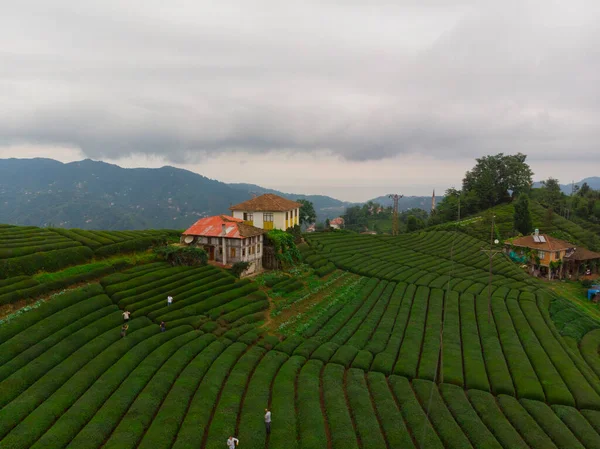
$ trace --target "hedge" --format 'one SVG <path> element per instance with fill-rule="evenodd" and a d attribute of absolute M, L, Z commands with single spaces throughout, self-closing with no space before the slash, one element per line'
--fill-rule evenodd
<path fill-rule="evenodd" d="M 354 368 L 360 369 L 364 371 L 369 371 L 371 364 L 373 360 L 373 356 L 372 353 L 366 350 L 360 350 L 352 362 L 351 367 Z"/>
<path fill-rule="evenodd" d="M 401 413 L 391 392 L 385 377 L 382 373 L 370 372 L 367 376 L 369 390 L 375 406 L 377 415 L 381 423 L 385 436 L 390 448 L 414 448 L 412 440 Z"/>
<path fill-rule="evenodd" d="M 239 338 L 247 332 L 256 328 L 256 324 L 250 323 L 251 324 L 246 324 L 230 330 L 226 331 L 223 335 L 224 337 L 236 342 Z M 218 327 L 218 324 L 215 329 L 215 331 Z"/>
<path fill-rule="evenodd" d="M 89 421 L 71 442 L 70 446 L 80 448 L 96 448 L 103 444 L 111 434 L 138 395 L 161 367 L 167 362 L 180 347 L 197 337 L 191 328 L 179 327 L 166 333 L 179 334 L 156 349 L 137 366 L 118 387 L 110 397 L 103 402 Z"/>
<path fill-rule="evenodd" d="M 367 449 L 371 448 L 376 449 L 386 447 L 386 441 L 376 415 L 365 380 L 365 376 L 363 370 L 351 369 L 346 372 L 346 389 L 349 406 L 353 416 L 356 427 L 356 433 L 361 442 L 361 447 Z"/>
<path fill-rule="evenodd" d="M 13 278 L 8 280 L 14 279 L 16 281 L 4 286 L 0 285 L 0 299 L 4 295 L 13 291 L 18 290 L 24 289 L 35 286 L 40 284 L 36 280 L 30 277 L 24 276 Z"/>
<path fill-rule="evenodd" d="M 461 336 L 463 347 L 463 356 L 465 372 L 465 386 L 469 389 L 473 388 L 486 391 L 490 391 L 490 386 L 484 361 L 475 312 L 475 300 L 472 294 L 462 294 L 460 298 L 460 304 Z"/>
<path fill-rule="evenodd" d="M 596 375 L 600 376 L 600 357 L 598 353 L 598 349 L 600 346 L 600 329 L 595 329 L 595 330 L 588 332 L 582 339 L 579 346 L 580 351 L 582 356 L 590 367 L 592 368 Z"/>
<path fill-rule="evenodd" d="M 80 370 L 39 406 L 34 410 L 6 437 L 5 441 L 10 441 L 17 447 L 28 447 L 41 437 L 47 432 L 54 436 L 60 441 L 65 436 L 61 435 L 62 420 L 55 424 L 56 420 L 66 412 L 71 413 L 69 408 L 78 402 L 83 395 L 87 395 L 90 388 L 94 388 L 95 382 L 100 378 L 104 379 L 106 374 L 125 357 L 132 357 L 126 353 L 134 347 L 144 353 L 144 343 L 158 332 L 150 326 L 145 327 L 132 333 L 110 347 Z M 81 415 L 76 419 L 69 424 L 74 427 L 81 421 Z M 39 443 L 43 443 L 47 439 L 43 438 Z M 58 442 L 53 440 L 53 445 Z"/>
<path fill-rule="evenodd" d="M 396 284 L 383 281 L 381 283 L 383 290 L 373 304 L 367 301 L 349 322 L 346 324 L 345 329 L 352 330 L 353 325 L 355 330 L 348 340 L 344 343 L 362 350 L 372 338 L 387 307 Z M 345 337 L 341 331 L 335 338 L 340 337 Z"/>
<path fill-rule="evenodd" d="M 67 379 L 69 375 L 75 372 L 98 353 L 120 338 L 118 327 L 122 322 L 122 317 L 120 311 L 115 311 L 100 320 L 90 324 L 54 346 L 52 350 L 37 358 L 35 363 L 23 367 L 4 380 L 0 385 L 0 407 L 3 407 L 41 378 L 44 377 L 55 386 L 59 384 L 57 379 Z M 43 383 L 38 382 L 38 387 Z M 132 326 L 138 326 L 132 322 Z M 1 413 L 7 409 L 1 409 Z"/>
<path fill-rule="evenodd" d="M 84 245 L 94 249 L 102 245 L 101 243 L 86 237 L 78 234 L 70 230 L 61 228 L 49 228 L 51 231 L 75 241 L 82 243 Z"/>
<path fill-rule="evenodd" d="M 120 302 L 126 298 L 159 288 L 167 283 L 175 281 L 193 275 L 193 268 L 189 267 L 171 267 L 163 270 L 155 271 L 122 283 L 109 285 L 105 287 L 106 292 L 112 297 L 114 301 Z M 130 303 L 126 301 L 122 305 L 127 305 Z"/>
<path fill-rule="evenodd" d="M 299 432 L 297 428 L 296 405 L 296 380 L 301 369 L 305 362 L 304 357 L 292 356 L 282 365 L 273 382 L 271 408 L 273 412 L 273 423 L 269 443 L 272 448 L 280 448 L 298 449 L 298 443 L 297 436 Z M 313 417 L 318 423 L 320 421 L 321 428 L 315 428 L 315 432 L 324 435 L 324 425 L 319 405 L 320 404 L 316 404 L 316 409 L 312 410 L 313 414 L 321 415 L 320 420 L 317 416 Z M 302 441 L 304 447 L 308 447 L 309 441 Z M 300 414 L 300 398 L 298 404 L 298 411 Z M 312 413 L 308 409 L 305 413 Z M 298 390 L 303 389 L 299 385 Z M 318 393 L 318 383 L 316 386 Z M 311 405 L 307 403 L 307 408 Z"/>
<path fill-rule="evenodd" d="M 77 274 L 59 279 L 39 284 L 26 289 L 14 291 L 0 296 L 0 304 L 10 303 L 29 298 L 34 298 L 53 291 L 60 290 L 79 283 L 99 278 L 109 273 L 113 273 L 115 270 L 113 266 L 105 266 L 85 273 Z"/>
<path fill-rule="evenodd" d="M 138 447 L 142 449 L 168 449 L 176 437 L 180 426 L 186 415 L 187 408 L 205 375 L 211 366 L 227 346 L 226 341 L 217 340 L 210 333 L 202 337 L 213 341 L 188 364 L 174 383 Z"/>
<path fill-rule="evenodd" d="M 320 395 L 320 374 L 323 366 L 322 362 L 315 360 L 309 360 L 304 365 L 301 370 L 296 383 L 297 387 L 296 397 L 297 399 L 297 425 L 302 449 L 322 449 L 327 440 L 326 425 L 322 410 Z M 274 402 L 272 410 L 276 410 Z"/>
<path fill-rule="evenodd" d="M 480 338 L 482 343 L 484 358 L 491 386 L 491 390 L 495 395 L 502 394 L 515 395 L 515 390 L 499 338 L 494 318 L 488 316 L 488 296 L 479 296 L 475 298 L 476 313 L 476 317 L 478 325 Z M 504 326 L 504 323 L 499 324 Z"/>
<path fill-rule="evenodd" d="M 104 292 L 102 288 L 99 284 L 91 284 L 86 286 L 54 297 L 49 301 L 9 322 L 4 324 L 0 328 L 0 342 L 7 342 L 11 338 L 23 331 L 27 331 L 32 325 L 68 307 L 92 296 L 102 295 Z"/>
<path fill-rule="evenodd" d="M 345 368 L 349 368 L 356 356 L 358 352 L 358 349 L 352 346 L 344 345 L 339 347 L 335 353 L 331 357 L 329 361 L 332 363 L 343 365 Z M 312 356 L 312 358 L 320 359 L 316 353 L 320 351 L 320 347 Z"/>
<path fill-rule="evenodd" d="M 72 265 L 82 264 L 88 261 L 94 257 L 94 253 L 90 248 L 82 246 L 77 247 L 36 253 L 20 257 L 0 260 L 0 279 L 20 275 L 32 275 L 40 271 L 57 271 Z"/>
<path fill-rule="evenodd" d="M 413 297 L 416 291 L 416 286 L 412 284 L 406 287 L 396 321 L 384 352 L 376 355 L 371 367 L 372 370 L 382 372 L 388 375 L 393 371 L 394 365 L 401 346 L 405 330 L 407 326 L 413 302 Z"/>
<path fill-rule="evenodd" d="M 41 366 L 35 366 L 34 373 L 24 371 L 20 379 L 21 383 L 11 390 L 13 397 L 25 390 L 20 396 L 18 400 L 14 401 L 0 409 L 0 437 L 4 437 L 9 430 L 46 400 L 56 391 L 60 389 L 72 376 L 76 375 L 75 379 L 80 379 L 84 384 L 94 379 L 93 372 L 106 369 L 128 349 L 120 345 L 108 350 L 104 355 L 103 352 L 120 339 L 117 329 L 112 329 L 92 339 L 78 350 L 48 371 L 40 372 Z M 129 326 L 134 330 L 142 328 L 148 325 L 148 320 L 139 320 Z M 64 396 L 64 391 L 73 392 L 72 388 L 63 389 L 56 396 Z M 10 381 L 10 376 L 5 382 Z M 82 387 L 83 392 L 87 387 Z M 4 395 L 3 406 L 6 398 Z M 79 374 L 80 369 L 83 374 Z"/>
<path fill-rule="evenodd" d="M 250 346 L 257 342 L 263 334 L 265 332 L 264 331 L 256 329 L 251 329 L 239 337 L 238 340 L 239 341 L 246 344 Z"/>
<path fill-rule="evenodd" d="M 402 375 L 411 379 L 417 376 L 417 368 L 421 352 L 421 346 L 424 335 L 424 331 L 429 291 L 428 287 L 418 286 L 415 294 L 409 322 L 407 326 L 397 362 L 394 368 L 394 374 Z"/>
<path fill-rule="evenodd" d="M 214 415 L 207 436 L 205 435 L 207 449 L 216 448 L 222 448 L 224 440 L 235 431 L 238 417 L 242 405 L 241 403 L 251 377 L 258 364 L 264 356 L 266 351 L 264 349 L 255 346 L 242 356 L 233 369 L 224 387 L 219 401 L 214 411 Z M 260 417 L 264 412 L 258 415 Z"/>
<path fill-rule="evenodd" d="M 544 391 L 536 373 L 524 349 L 507 308 L 507 302 L 502 299 L 492 298 L 492 311 L 495 320 L 498 324 L 497 328 L 504 351 L 509 369 L 512 375 L 518 397 L 522 397 L 545 401 L 545 396 Z"/>
<path fill-rule="evenodd" d="M 294 351 L 298 346 L 304 342 L 304 338 L 294 335 L 286 337 L 287 338 L 275 346 L 275 350 L 280 351 L 286 354 L 291 356 Z"/>
<path fill-rule="evenodd" d="M 88 312 L 80 319 L 74 319 L 71 325 L 66 325 L 60 330 L 41 340 L 37 343 L 33 342 L 24 350 L 13 357 L 8 361 L 0 364 L 0 382 L 12 374 L 48 351 L 65 338 L 83 328 L 117 310 L 115 305 L 110 304 L 97 310 Z M 15 354 L 15 351 L 7 351 L 6 354 Z M 101 305 L 100 301 L 93 302 Z M 22 348 L 14 348 L 18 350 Z"/>
<path fill-rule="evenodd" d="M 158 245 L 165 244 L 166 242 L 165 238 L 148 237 L 144 238 L 134 239 L 101 247 L 95 250 L 96 257 L 105 257 L 120 253 L 140 251 L 144 251 L 153 246 Z"/>
<path fill-rule="evenodd" d="M 522 399 L 520 402 L 530 415 L 559 448 L 569 448 L 578 449 L 583 447 L 577 439 L 564 423 L 556 416 L 550 407 L 543 403 L 526 399 Z"/>
<path fill-rule="evenodd" d="M 536 304 L 528 301 L 521 301 L 521 307 L 527 319 L 552 362 L 564 380 L 573 396 L 579 408 L 588 408 L 600 410 L 600 397 L 577 368 L 571 359 L 549 329 Z M 555 402 L 564 405 L 575 405 L 571 403 L 559 402 Z"/>
<path fill-rule="evenodd" d="M 461 448 L 472 448 L 471 444 L 457 423 L 448 409 L 441 396 L 435 383 L 425 380 L 414 379 L 412 383 L 413 388 L 416 395 L 423 408 L 428 415 L 440 438 L 446 448 L 458 449 Z M 416 434 L 415 437 L 418 442 L 422 435 Z"/>
<path fill-rule="evenodd" d="M 174 301 L 172 306 L 164 305 L 164 295 L 163 298 L 163 306 L 150 312 L 146 312 L 149 318 L 155 319 L 167 313 L 173 312 L 195 304 L 203 300 L 212 296 L 232 290 L 240 286 L 247 285 L 250 281 L 244 280 L 236 282 L 235 279 L 230 280 L 229 277 L 210 283 L 190 290 L 191 296 L 185 295 L 184 299 Z M 145 308 L 144 309 L 149 310 L 149 308 Z"/>
<path fill-rule="evenodd" d="M 439 375 L 438 363 L 440 356 L 440 332 L 442 321 L 442 311 L 444 304 L 444 292 L 439 289 L 431 289 L 430 293 L 425 331 L 423 341 L 421 352 L 421 359 L 418 366 L 418 377 L 421 378 L 435 381 Z"/>
<path fill-rule="evenodd" d="M 330 318 L 325 325 L 321 327 L 315 335 L 329 341 L 339 330 L 343 328 L 346 323 L 363 304 L 375 288 L 381 281 L 374 279 L 369 279 L 365 285 L 358 293 L 358 294 L 345 304 L 341 310 Z"/>
<path fill-rule="evenodd" d="M 151 282 L 152 288 L 148 289 L 144 288 L 136 288 L 128 291 L 134 291 L 134 294 L 122 295 L 117 293 L 112 297 L 119 300 L 119 304 L 123 307 L 126 306 L 138 309 L 140 305 L 157 304 L 166 304 L 166 295 L 174 297 L 174 300 L 180 301 L 178 294 L 183 291 L 186 297 L 186 289 L 193 288 L 200 282 L 204 285 L 220 273 L 214 267 L 210 266 L 209 267 L 197 269 L 180 273 L 167 277 L 161 281 Z"/>
<path fill-rule="evenodd" d="M 322 339 L 315 337 L 306 340 L 301 344 L 293 351 L 293 355 L 298 355 L 308 359 L 313 352 L 320 346 L 323 344 Z"/>
<path fill-rule="evenodd" d="M 412 434 L 418 442 L 419 447 L 425 447 L 429 449 L 444 449 L 444 447 L 423 410 L 414 395 L 410 385 L 407 379 L 403 377 L 393 375 L 388 378 L 390 386 L 400 407 L 401 413 L 409 427 Z"/>
<path fill-rule="evenodd" d="M 260 322 L 264 322 L 266 315 L 262 309 L 261 311 L 253 313 L 246 315 L 231 323 L 228 325 L 232 328 L 236 328 L 241 326 L 245 326 L 251 324 L 255 327 L 260 326 Z"/>
<path fill-rule="evenodd" d="M 339 348 L 339 345 L 333 342 L 326 342 L 320 346 L 312 353 L 310 357 L 321 361 L 327 363 Z"/>
<path fill-rule="evenodd" d="M 514 397 L 505 395 L 498 395 L 497 401 L 505 415 L 512 425 L 519 433 L 528 445 L 533 449 L 556 449 L 556 445 L 552 441 L 523 407 Z"/>
<path fill-rule="evenodd" d="M 315 273 L 320 277 L 323 277 L 335 271 L 336 267 L 332 262 L 330 262 L 325 265 L 315 269 Z"/>
<path fill-rule="evenodd" d="M 463 389 L 457 386 L 449 384 L 441 384 L 440 391 L 449 409 L 452 413 L 457 422 L 475 447 L 483 447 L 493 449 L 502 449 L 502 447 L 493 435 L 483 423 L 475 411 L 470 404 Z"/>
<path fill-rule="evenodd" d="M 405 283 L 394 284 L 390 283 L 389 285 L 395 286 L 390 298 L 388 306 L 383 315 L 372 337 L 367 344 L 365 348 L 373 354 L 377 354 L 384 351 L 391 334 L 396 321 L 406 287 Z"/>
<path fill-rule="evenodd" d="M 198 337 L 197 333 L 193 333 L 194 338 L 181 346 L 157 372 L 135 399 L 124 415 L 108 440 L 104 443 L 103 448 L 122 448 L 127 447 L 136 448 L 145 431 L 149 426 L 162 403 L 180 374 L 192 360 L 206 348 L 213 341 L 208 335 Z"/>
<path fill-rule="evenodd" d="M 560 418 L 569 429 L 585 447 L 590 448 L 594 447 L 599 448 L 600 446 L 600 436 L 597 432 L 586 419 L 578 410 L 568 406 L 554 405 L 552 409 L 558 418 Z M 561 426 L 557 426 L 555 429 L 553 426 L 551 435 L 554 438 L 553 434 L 558 432 Z M 560 434 L 555 438 L 564 438 L 564 434 Z"/>
<path fill-rule="evenodd" d="M 133 267 L 123 272 L 116 273 L 105 277 L 99 282 L 104 286 L 107 287 L 111 285 L 126 282 L 135 278 L 149 273 L 150 272 L 159 270 L 169 268 L 168 264 L 164 262 L 155 262 L 153 263 L 145 264 Z"/>
<path fill-rule="evenodd" d="M 288 356 L 280 352 L 275 351 L 271 351 L 266 354 L 257 367 L 245 391 L 246 393 L 239 418 L 239 431 L 237 436 L 244 445 L 248 447 L 264 447 L 266 439 L 266 434 L 264 422 L 258 418 L 264 415 L 264 409 L 269 408 L 269 402 L 271 390 L 271 386 L 277 373 L 283 364 L 288 360 Z M 273 412 L 273 426 L 286 424 L 278 419 L 279 410 Z"/>
<path fill-rule="evenodd" d="M 208 431 L 208 426 L 211 413 L 216 406 L 216 401 L 223 383 L 242 354 L 246 350 L 247 346 L 242 343 L 237 342 L 230 345 L 215 361 L 205 375 L 195 393 L 183 422 L 177 434 L 177 437 L 171 449 L 185 449 L 198 446 L 202 440 L 203 435 Z"/>
<path fill-rule="evenodd" d="M 41 243 L 36 246 L 20 246 L 13 248 L 4 248 L 0 247 L 0 259 L 15 258 L 41 252 L 58 250 L 81 246 L 80 242 L 66 241 L 61 242 Z"/>

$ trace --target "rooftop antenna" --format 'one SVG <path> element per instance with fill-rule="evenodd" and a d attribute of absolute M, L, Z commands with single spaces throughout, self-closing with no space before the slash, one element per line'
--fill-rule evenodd
<path fill-rule="evenodd" d="M 390 194 L 387 196 L 393 200 L 393 218 L 392 231 L 392 235 L 395 236 L 399 234 L 399 230 L 398 209 L 398 200 L 404 196 L 405 195 L 397 194 Z"/>

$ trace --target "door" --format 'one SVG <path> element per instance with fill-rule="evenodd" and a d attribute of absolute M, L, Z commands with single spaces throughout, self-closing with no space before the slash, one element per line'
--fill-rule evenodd
<path fill-rule="evenodd" d="M 209 260 L 214 261 L 215 259 L 215 248 L 214 246 L 210 246 L 209 249 Z"/>

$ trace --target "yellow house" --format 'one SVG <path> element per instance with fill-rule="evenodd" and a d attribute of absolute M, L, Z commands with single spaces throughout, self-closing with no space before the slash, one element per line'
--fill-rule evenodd
<path fill-rule="evenodd" d="M 277 229 L 284 230 L 299 224 L 301 220 L 299 216 L 301 204 L 281 197 L 277 195 L 268 193 L 236 205 L 230 207 L 233 217 L 242 219 L 246 224 L 267 230 Z"/>

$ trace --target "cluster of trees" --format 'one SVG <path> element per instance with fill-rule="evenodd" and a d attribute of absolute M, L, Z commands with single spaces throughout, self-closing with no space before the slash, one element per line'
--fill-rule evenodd
<path fill-rule="evenodd" d="M 475 167 L 466 173 L 462 183 L 462 189 L 451 188 L 446 191 L 445 196 L 436 209 L 428 224 L 433 225 L 456 220 L 461 217 L 467 216 L 517 198 L 520 194 L 530 192 L 533 173 L 526 161 L 527 156 L 521 153 L 510 155 L 500 154 L 477 158 Z"/>
<path fill-rule="evenodd" d="M 573 185 L 573 195 L 565 195 L 561 190 L 560 184 L 558 180 L 554 178 L 549 178 L 542 182 L 542 188 L 532 190 L 532 198 L 544 206 L 565 217 L 571 219 L 575 217 L 598 224 L 600 221 L 600 191 L 592 189 L 587 183 L 583 183 L 581 186 Z"/>

